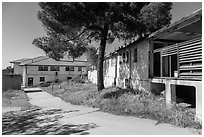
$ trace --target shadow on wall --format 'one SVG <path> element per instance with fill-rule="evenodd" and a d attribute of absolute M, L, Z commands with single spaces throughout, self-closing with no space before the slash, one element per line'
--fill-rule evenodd
<path fill-rule="evenodd" d="M 2 120 L 2 134 L 5 135 L 55 135 L 72 135 L 70 134 L 86 135 L 90 133 L 87 130 L 98 127 L 96 124 L 92 123 L 75 125 L 71 124 L 59 125 L 58 120 L 64 116 L 60 115 L 62 113 L 68 113 L 70 112 L 65 112 L 60 109 L 56 109 L 48 110 L 43 111 L 39 109 L 32 109 L 34 110 L 23 111 L 25 112 L 13 113 L 3 113 Z"/>

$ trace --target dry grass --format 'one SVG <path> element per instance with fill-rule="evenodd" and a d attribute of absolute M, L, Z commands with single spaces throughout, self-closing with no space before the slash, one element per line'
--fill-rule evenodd
<path fill-rule="evenodd" d="M 25 93 L 23 92 L 25 91 L 19 90 L 8 90 L 4 92 L 2 92 L 2 107 L 19 107 L 23 110 L 25 109 L 29 109 L 31 106 Z"/>
<path fill-rule="evenodd" d="M 158 123 L 168 123 L 179 126 L 200 129 L 202 128 L 202 125 L 194 120 L 195 113 L 195 109 L 187 108 L 177 105 L 175 105 L 170 109 L 166 107 L 165 98 L 162 96 L 156 96 L 150 93 L 146 93 L 141 91 L 129 89 L 121 89 L 116 87 L 105 89 L 100 92 L 97 92 L 96 85 L 92 84 L 88 84 L 76 83 L 73 82 L 69 83 L 66 82 L 59 85 L 55 85 L 52 92 L 51 87 L 45 88 L 46 91 L 54 95 L 59 97 L 68 102 L 78 105 L 86 105 L 99 108 L 103 111 L 119 115 L 129 115 L 138 117 L 147 118 L 153 119 L 158 121 Z"/>

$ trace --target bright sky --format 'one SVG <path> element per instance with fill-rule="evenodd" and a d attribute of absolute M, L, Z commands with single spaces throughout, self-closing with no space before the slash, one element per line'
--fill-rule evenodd
<path fill-rule="evenodd" d="M 13 3 L 9 2 L 10 3 L 3 2 L 2 5 L 2 69 L 3 69 L 10 65 L 9 61 L 24 58 L 29 58 L 38 56 L 43 55 L 45 55 L 43 51 L 33 45 L 32 44 L 33 39 L 40 37 L 45 35 L 44 28 L 43 28 L 41 23 L 37 18 L 37 14 L 40 8 L 39 9 L 38 3 L 24 2 L 17 2 Z M 173 17 L 172 22 L 178 20 L 184 16 L 185 16 L 202 7 L 202 3 L 195 2 L 195 3 L 190 2 L 186 3 L 176 2 L 178 3 L 173 3 L 173 7 L 172 12 Z"/>

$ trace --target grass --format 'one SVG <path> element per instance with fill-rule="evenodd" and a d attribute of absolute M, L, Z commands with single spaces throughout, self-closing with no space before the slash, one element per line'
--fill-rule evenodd
<path fill-rule="evenodd" d="M 31 105 L 28 101 L 28 99 L 25 93 L 23 92 L 25 91 L 19 90 L 8 90 L 4 92 L 2 92 L 2 107 L 10 107 L 10 108 L 15 107 L 19 107 L 22 109 L 20 110 L 25 110 L 30 108 L 31 106 Z"/>
<path fill-rule="evenodd" d="M 200 129 L 202 128 L 202 125 L 194 120 L 195 113 L 195 109 L 190 108 L 186 108 L 177 104 L 170 108 L 166 108 L 165 98 L 162 96 L 156 96 L 150 93 L 146 93 L 141 91 L 129 89 L 122 89 L 114 87 L 105 89 L 97 93 L 96 85 L 89 83 L 77 83 L 73 82 L 65 82 L 58 85 L 51 86 L 43 89 L 50 93 L 61 98 L 65 101 L 69 102 L 76 105 L 87 105 L 87 106 L 100 108 L 103 111 L 111 113 L 118 115 L 127 115 L 145 118 L 153 119 L 158 121 L 157 124 L 162 123 L 167 123 L 179 126 Z"/>

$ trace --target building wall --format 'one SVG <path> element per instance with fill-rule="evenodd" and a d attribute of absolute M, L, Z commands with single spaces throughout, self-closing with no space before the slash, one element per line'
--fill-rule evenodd
<path fill-rule="evenodd" d="M 116 59 L 117 56 L 113 56 L 113 57 L 106 59 L 106 64 L 105 68 L 106 66 L 104 77 L 104 86 L 106 87 L 110 87 L 115 85 L 116 75 L 116 62 L 117 64 Z"/>
<path fill-rule="evenodd" d="M 88 80 L 95 84 L 97 84 L 97 70 L 92 70 L 94 71 L 88 71 Z"/>
<path fill-rule="evenodd" d="M 21 82 L 22 76 L 20 75 L 3 75 L 2 82 L 2 91 L 5 91 L 11 89 L 16 90 L 20 90 L 21 88 Z"/>
<path fill-rule="evenodd" d="M 13 63 L 14 73 L 15 74 L 23 74 L 23 68 L 22 70 L 23 67 L 18 65 L 21 63 Z"/>
<path fill-rule="evenodd" d="M 138 43 L 134 46 L 131 49 L 131 54 L 132 52 L 131 59 L 131 83 L 134 89 L 136 89 L 150 91 L 149 74 L 149 42 L 147 41 L 143 41 L 139 43 Z M 134 49 L 137 48 L 137 62 L 134 62 L 133 57 L 134 59 Z"/>
<path fill-rule="evenodd" d="M 128 48 L 120 51 L 119 53 L 118 51 L 117 74 L 117 80 L 116 85 L 120 87 L 125 87 L 125 78 L 130 84 L 130 85 L 132 88 L 141 90 L 150 91 L 149 72 L 149 42 L 147 41 L 140 41 L 142 42 L 136 43 Z M 122 62 L 122 54 L 128 51 L 129 53 L 129 62 L 125 63 Z M 137 49 L 137 62 L 134 62 L 134 51 L 136 47 Z"/>
<path fill-rule="evenodd" d="M 44 82 L 54 82 L 57 78 L 59 82 L 60 81 L 66 81 L 68 76 L 69 77 L 75 78 L 78 77 L 82 75 L 86 75 L 87 73 L 87 67 L 82 67 L 82 71 L 78 71 L 78 66 L 76 66 L 74 67 L 74 71 L 65 71 L 66 66 L 60 66 L 60 70 L 58 71 L 50 71 L 50 66 L 48 66 L 48 71 L 38 71 L 38 66 L 24 66 L 23 69 L 23 85 L 26 86 L 28 85 L 28 78 L 33 78 L 33 85 L 37 85 L 43 82 L 40 81 L 40 77 L 45 77 L 45 81 Z"/>

